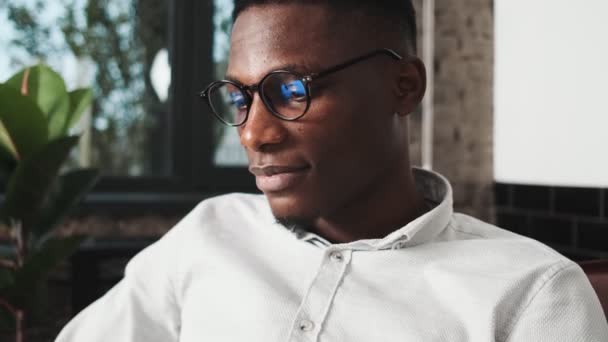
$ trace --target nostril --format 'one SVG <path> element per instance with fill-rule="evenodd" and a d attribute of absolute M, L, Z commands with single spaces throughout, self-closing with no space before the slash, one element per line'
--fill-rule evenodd
<path fill-rule="evenodd" d="M 241 143 L 245 148 L 256 151 L 268 151 L 268 150 L 281 145 L 286 141 L 288 133 L 282 122 L 268 113 L 268 118 L 261 120 L 257 120 L 254 115 L 250 117 L 248 121 L 239 129 L 240 139 Z"/>
<path fill-rule="evenodd" d="M 250 109 L 248 119 L 243 125 L 239 127 L 239 131 L 241 143 L 244 147 L 251 150 L 260 151 L 266 149 L 270 146 L 279 145 L 287 139 L 288 132 L 285 126 L 286 122 L 272 115 L 261 101 L 254 100 Z"/>

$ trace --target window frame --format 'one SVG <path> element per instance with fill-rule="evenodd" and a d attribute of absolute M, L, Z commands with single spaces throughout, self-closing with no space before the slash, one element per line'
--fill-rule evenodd
<path fill-rule="evenodd" d="M 168 140 L 170 144 L 169 176 L 103 176 L 86 198 L 83 208 L 86 213 L 105 212 L 115 210 L 132 214 L 155 211 L 161 208 L 170 212 L 183 212 L 190 209 L 201 200 L 215 195 L 232 192 L 258 192 L 253 176 L 249 174 L 246 167 L 219 167 L 213 164 L 213 117 L 197 95 L 205 85 L 213 81 L 213 27 L 214 1 L 204 1 L 188 0 L 183 1 L 169 0 L 168 9 L 169 40 L 168 47 L 172 78 L 169 100 Z"/>

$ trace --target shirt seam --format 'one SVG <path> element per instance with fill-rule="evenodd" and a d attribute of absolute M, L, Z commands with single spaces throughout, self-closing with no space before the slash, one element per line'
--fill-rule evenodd
<path fill-rule="evenodd" d="M 519 313 L 515 319 L 511 321 L 510 328 L 504 340 L 506 342 L 508 342 L 515 328 L 519 323 L 522 318 L 539 294 L 544 290 L 549 283 L 561 273 L 566 270 L 572 267 L 576 267 L 576 264 L 572 263 L 568 261 L 560 261 L 554 265 L 559 265 L 559 263 L 563 263 L 562 266 L 555 269 L 540 286 L 538 290 L 529 300 L 528 302 Z"/>
<path fill-rule="evenodd" d="M 460 233 L 477 237 L 484 238 L 485 238 L 485 236 L 478 234 L 461 230 L 457 229 L 453 223 L 453 222 L 451 219 L 449 223 L 448 222 L 448 227 L 457 232 Z"/>

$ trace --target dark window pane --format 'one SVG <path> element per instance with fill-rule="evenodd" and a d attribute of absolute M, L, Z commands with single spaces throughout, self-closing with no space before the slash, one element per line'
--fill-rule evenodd
<path fill-rule="evenodd" d="M 214 0 L 215 10 L 213 21 L 214 23 L 213 59 L 215 64 L 215 79 L 223 79 L 225 75 L 229 50 L 229 46 L 231 25 L 231 16 L 234 5 L 232 0 Z M 214 147 L 213 164 L 218 167 L 228 167 L 243 166 L 247 165 L 247 158 L 243 148 L 240 144 L 236 128 L 224 126 L 216 120 L 214 121 Z M 209 112 L 204 114 L 211 115 Z"/>

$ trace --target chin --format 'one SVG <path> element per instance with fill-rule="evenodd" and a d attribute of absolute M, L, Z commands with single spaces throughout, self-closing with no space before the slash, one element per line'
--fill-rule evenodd
<path fill-rule="evenodd" d="M 312 226 L 313 226 L 313 222 L 306 218 L 294 217 L 275 217 L 276 222 L 284 227 L 289 230 L 294 231 L 310 231 Z"/>
<path fill-rule="evenodd" d="M 271 208 L 273 214 L 279 223 L 288 222 L 294 222 L 310 224 L 318 217 L 319 209 L 318 204 L 313 206 L 314 201 L 305 200 L 297 196 L 286 195 L 265 194 Z"/>

